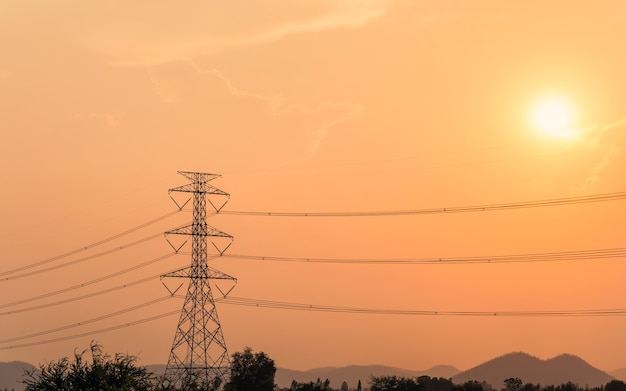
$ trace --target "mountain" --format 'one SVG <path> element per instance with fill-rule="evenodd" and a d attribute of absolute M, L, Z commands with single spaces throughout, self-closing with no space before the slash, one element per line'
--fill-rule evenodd
<path fill-rule="evenodd" d="M 615 378 L 615 379 L 623 381 L 626 381 L 626 368 L 621 368 L 619 369 L 618 369 L 608 372 L 607 373 Z"/>
<path fill-rule="evenodd" d="M 576 356 L 565 354 L 547 360 L 543 360 L 524 353 L 519 352 L 504 355 L 486 362 L 452 377 L 453 383 L 463 383 L 470 380 L 484 381 L 490 384 L 494 389 L 501 389 L 504 385 L 504 379 L 518 377 L 525 383 L 539 384 L 543 386 L 550 385 L 558 385 L 571 382 L 582 387 L 588 386 L 593 387 L 604 385 L 614 378 L 610 375 L 593 367 L 582 359 Z"/>
<path fill-rule="evenodd" d="M 27 362 L 13 361 L 11 362 L 0 362 L 0 390 L 8 389 L 9 390 L 13 389 L 16 391 L 22 391 L 25 387 L 23 383 L 21 382 L 24 374 L 25 370 L 32 370 L 37 368 Z"/>
<path fill-rule="evenodd" d="M 386 376 L 415 377 L 426 375 L 433 377 L 439 377 L 450 378 L 460 371 L 452 366 L 436 366 L 428 370 L 420 371 L 409 370 L 379 365 L 371 365 L 365 366 L 353 365 L 344 367 L 328 367 L 312 369 L 305 371 L 292 370 L 281 368 L 277 368 L 275 379 L 276 384 L 281 387 L 289 387 L 293 380 L 303 383 L 307 383 L 312 381 L 329 379 L 331 387 L 338 389 L 345 380 L 350 388 L 356 388 L 359 379 L 364 387 L 368 384 L 368 381 L 371 376 Z"/>

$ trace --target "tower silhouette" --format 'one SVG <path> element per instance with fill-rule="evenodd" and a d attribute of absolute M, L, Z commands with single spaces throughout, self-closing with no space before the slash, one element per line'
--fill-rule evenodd
<path fill-rule="evenodd" d="M 191 265 L 161 276 L 162 279 L 166 277 L 185 278 L 189 280 L 188 287 L 165 372 L 165 381 L 172 386 L 179 387 L 193 383 L 202 386 L 219 386 L 227 379 L 229 371 L 229 357 L 216 308 L 211 286 L 211 280 L 231 280 L 236 282 L 235 278 L 208 266 L 208 260 L 222 255 L 232 243 L 233 237 L 207 224 L 207 201 L 215 212 L 219 212 L 229 200 L 229 194 L 207 183 L 221 175 L 195 172 L 178 172 L 191 181 L 189 184 L 170 189 L 167 193 L 181 210 L 193 199 L 193 224 L 174 229 L 165 233 L 167 240 L 167 235 L 189 235 L 192 242 Z M 190 193 L 191 197 L 181 204 L 172 197 L 173 192 Z M 234 286 L 234 282 L 229 290 L 223 290 L 215 286 L 221 295 L 226 296 Z M 178 253 L 186 241 L 180 247 L 176 247 L 169 242 Z M 209 242 L 212 247 L 209 259 Z M 216 202 L 221 198 L 224 202 Z"/>

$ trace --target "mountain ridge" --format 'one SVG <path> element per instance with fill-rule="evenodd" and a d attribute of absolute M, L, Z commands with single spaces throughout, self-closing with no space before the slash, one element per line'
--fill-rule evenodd
<path fill-rule="evenodd" d="M 22 381 L 25 371 L 35 370 L 37 368 L 30 363 L 19 361 L 10 361 L 8 362 L 0 362 L 0 389 L 3 390 L 6 388 L 9 390 L 13 389 L 16 391 L 22 391 L 25 387 Z"/>
<path fill-rule="evenodd" d="M 571 382 L 580 386 L 596 387 L 604 385 L 615 378 L 611 375 L 592 366 L 581 358 L 577 356 L 564 353 L 549 359 L 544 360 L 523 352 L 513 352 L 492 359 L 460 373 L 452 377 L 453 383 L 463 383 L 471 380 L 484 381 L 496 389 L 502 388 L 504 379 L 515 377 L 519 378 L 525 383 L 530 383 L 542 385 L 558 385 Z"/>

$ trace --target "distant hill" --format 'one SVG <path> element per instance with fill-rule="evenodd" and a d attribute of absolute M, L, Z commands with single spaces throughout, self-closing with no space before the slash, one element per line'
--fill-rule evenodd
<path fill-rule="evenodd" d="M 166 365 L 164 364 L 153 364 L 151 365 L 145 365 L 145 366 L 148 371 L 153 373 L 154 375 L 159 376 L 163 375 L 165 372 Z"/>
<path fill-rule="evenodd" d="M 8 389 L 9 390 L 13 389 L 16 391 L 22 391 L 25 387 L 22 382 L 24 371 L 27 370 L 37 369 L 33 365 L 25 362 L 15 361 L 10 362 L 0 362 L 0 390 Z"/>
<path fill-rule="evenodd" d="M 356 388 L 358 382 L 360 379 L 364 388 L 367 384 L 370 376 L 386 376 L 415 377 L 425 375 L 433 377 L 439 377 L 450 378 L 460 371 L 452 366 L 436 366 L 430 369 L 422 371 L 415 371 L 380 365 L 373 365 L 363 366 L 354 365 L 343 367 L 328 367 L 312 369 L 305 371 L 292 370 L 281 368 L 277 368 L 275 380 L 276 384 L 281 387 L 289 387 L 293 380 L 306 383 L 312 381 L 329 379 L 331 387 L 338 389 L 345 380 L 350 388 Z"/>
<path fill-rule="evenodd" d="M 593 387 L 604 385 L 614 378 L 610 375 L 593 367 L 577 356 L 565 354 L 547 360 L 543 360 L 524 353 L 519 352 L 504 355 L 486 362 L 452 377 L 453 383 L 463 383 L 470 380 L 484 381 L 490 384 L 495 389 L 503 388 L 505 379 L 513 377 L 519 378 L 525 383 L 539 384 L 543 386 L 550 385 L 558 385 L 571 382 L 582 387 L 588 386 Z"/>
<path fill-rule="evenodd" d="M 607 373 L 612 376 L 616 379 L 618 380 L 625 381 L 626 383 L 626 368 L 622 368 L 618 369 L 608 372 Z"/>

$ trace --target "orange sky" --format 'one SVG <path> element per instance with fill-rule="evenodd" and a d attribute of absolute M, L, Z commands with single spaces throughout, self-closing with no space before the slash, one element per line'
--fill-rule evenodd
<path fill-rule="evenodd" d="M 434 208 L 558 198 L 624 191 L 623 151 L 626 141 L 626 2 L 620 1 L 587 2 L 502 1 L 232 1 L 219 3 L 161 1 L 105 2 L 8 0 L 0 3 L 0 179 L 3 184 L 0 227 L 1 273 L 96 242 L 174 210 L 166 190 L 187 183 L 177 170 L 222 173 L 215 185 L 231 194 L 230 210 L 336 212 Z M 354 364 L 384 364 L 419 370 L 446 363 L 465 370 L 495 356 L 521 350 L 545 359 L 561 353 L 576 354 L 605 371 L 626 367 L 626 317 L 475 317 L 344 314 L 253 308 L 222 304 L 218 308 L 230 352 L 249 347 L 266 352 L 281 367 L 297 369 Z M 287 302 L 373 308 L 448 311 L 498 311 L 626 308 L 623 292 L 624 259 L 508 264 L 448 265 L 350 265 L 268 262 L 223 258 L 211 265 L 239 279 L 233 296 Z M 623 247 L 626 206 L 623 201 L 546 208 L 427 216 L 308 218 L 216 216 L 208 222 L 235 237 L 231 254 L 331 258 L 459 257 L 582 250 Z M 140 285 L 54 307 L 10 314 L 6 312 L 99 291 L 185 266 L 190 258 L 181 254 L 112 279 L 42 301 L 0 308 L 3 340 L 74 324 L 167 295 L 158 278 Z M 139 354 L 142 363 L 166 363 L 178 317 L 171 317 L 94 336 L 18 349 L 1 349 L 12 343 L 0 343 L 0 361 L 21 360 L 37 363 L 66 356 L 96 338 L 107 351 Z M 167 242 L 162 237 L 62 268 L 0 282 L 1 305 L 74 286 L 169 253 Z M 529 114 L 537 101 L 552 93 L 564 97 L 574 107 L 576 140 L 549 138 L 532 128 Z M 181 308 L 180 299 L 173 299 L 92 324 L 18 341 L 26 343 L 119 325 Z M 141 231 L 49 265 L 54 265 L 126 245 L 192 220 L 185 211 Z"/>

